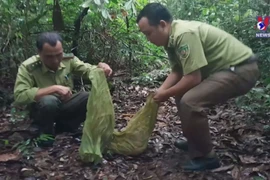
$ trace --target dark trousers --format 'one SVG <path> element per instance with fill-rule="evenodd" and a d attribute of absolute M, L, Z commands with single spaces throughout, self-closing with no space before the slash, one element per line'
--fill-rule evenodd
<path fill-rule="evenodd" d="M 31 109 L 31 115 L 34 120 L 33 124 L 37 125 L 39 127 L 40 133 L 49 134 L 53 134 L 63 132 L 71 132 L 76 131 L 80 124 L 84 121 L 86 117 L 87 105 L 89 94 L 88 92 L 81 92 L 74 94 L 69 101 L 63 102 L 57 97 L 52 95 L 48 95 L 41 98 L 40 101 L 34 104 Z M 54 128 L 54 122 L 57 125 Z"/>
<path fill-rule="evenodd" d="M 178 109 L 178 111 L 182 124 L 183 135 L 187 138 L 188 142 L 189 149 L 189 153 L 192 158 L 199 157 L 203 156 L 207 154 L 212 150 L 212 146 L 209 128 L 207 115 L 205 112 L 205 108 L 213 107 L 213 106 L 218 104 L 223 103 L 232 98 L 243 95 L 250 91 L 255 85 L 260 73 L 256 62 L 251 63 L 243 64 L 236 66 L 234 70 L 226 70 L 215 73 L 201 82 L 201 83 L 190 90 L 186 93 L 180 98 L 176 98 L 176 102 Z"/>

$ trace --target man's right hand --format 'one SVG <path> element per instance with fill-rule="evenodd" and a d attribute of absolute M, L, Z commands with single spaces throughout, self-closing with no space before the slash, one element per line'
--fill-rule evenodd
<path fill-rule="evenodd" d="M 59 85 L 52 85 L 54 86 L 45 87 L 47 88 L 42 88 L 38 90 L 36 95 L 35 97 L 35 101 L 39 101 L 43 96 L 54 94 L 58 94 L 60 99 L 60 100 L 65 101 L 66 101 L 71 98 L 72 94 L 72 92 L 69 87 L 67 87 Z"/>
<path fill-rule="evenodd" d="M 61 100 L 64 101 L 68 100 L 70 97 L 71 99 L 72 93 L 69 87 L 67 87 L 59 85 L 55 85 L 54 88 L 55 88 L 55 92 L 59 95 Z"/>

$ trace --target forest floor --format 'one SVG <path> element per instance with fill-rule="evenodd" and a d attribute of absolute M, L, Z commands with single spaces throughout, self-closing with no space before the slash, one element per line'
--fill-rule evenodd
<path fill-rule="evenodd" d="M 263 125 L 265 125 L 265 120 L 251 120 L 249 114 L 236 107 L 233 100 L 225 104 L 213 108 L 209 110 L 209 121 L 214 147 L 223 165 L 219 168 L 211 171 L 199 172 L 184 172 L 178 164 L 187 159 L 187 155 L 182 151 L 174 147 L 173 143 L 178 138 L 183 138 L 180 120 L 177 115 L 177 109 L 172 98 L 160 106 L 155 128 L 149 141 L 149 145 L 146 151 L 138 157 L 134 157 L 114 156 L 108 159 L 104 159 L 101 166 L 93 168 L 92 166 L 84 164 L 80 161 L 78 150 L 80 145 L 81 134 L 61 134 L 57 136 L 53 147 L 49 148 L 30 148 L 30 141 L 24 141 L 32 137 L 28 128 L 29 124 L 27 119 L 12 124 L 10 111 L 9 107 L 2 109 L 0 116 L 0 137 L 2 141 L 0 145 L 0 180 L 15 180 L 19 179 L 30 180 L 44 179 L 51 180 L 90 180 L 94 179 L 109 180 L 166 180 L 195 179 L 206 180 L 216 179 L 220 180 L 225 179 L 252 179 L 257 180 L 266 179 L 270 179 L 270 148 L 269 137 L 263 133 Z M 125 127 L 131 117 L 142 107 L 146 100 L 147 92 L 150 88 L 121 83 L 114 88 L 113 95 L 113 101 L 115 106 L 116 120 L 116 124 L 118 129 Z M 11 148 L 17 142 L 26 142 L 19 148 L 25 153 L 24 157 L 16 148 Z"/>

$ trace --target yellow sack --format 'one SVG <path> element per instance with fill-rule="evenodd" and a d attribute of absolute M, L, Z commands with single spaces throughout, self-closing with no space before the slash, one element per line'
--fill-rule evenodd
<path fill-rule="evenodd" d="M 114 131 L 115 121 L 114 122 L 115 116 L 112 100 L 108 94 L 110 94 L 108 85 L 103 71 L 99 69 L 95 69 L 90 73 L 89 78 L 91 80 L 92 86 L 91 92 L 88 99 L 87 106 L 86 121 L 85 119 L 79 152 L 80 158 L 81 156 L 82 161 L 87 162 L 92 162 L 97 163 L 101 162 L 102 158 L 102 154 L 105 150 L 107 145 L 109 145 L 111 141 L 113 132 Z"/>
<path fill-rule="evenodd" d="M 147 148 L 148 142 L 149 139 L 155 127 L 156 120 L 158 109 L 158 104 L 154 102 L 152 93 L 147 98 L 147 100 L 145 106 L 140 109 L 128 123 L 126 128 L 123 131 L 119 132 L 115 131 L 113 134 L 113 138 L 111 143 L 110 150 L 113 152 L 124 155 L 138 155 L 142 153 Z"/>
<path fill-rule="evenodd" d="M 92 71 L 89 77 L 92 83 L 92 89 L 88 99 L 86 119 L 84 124 L 81 144 L 79 150 L 80 157 L 85 162 L 90 162 L 99 163 L 102 159 L 102 154 L 108 150 L 114 153 L 125 155 L 138 155 L 143 152 L 147 147 L 149 139 L 155 126 L 159 105 L 153 101 L 153 96 L 151 93 L 148 97 L 145 106 L 140 109 L 128 123 L 126 128 L 122 132 L 114 131 L 115 121 L 115 115 L 111 96 L 109 90 L 106 78 L 102 70 L 97 69 Z"/>

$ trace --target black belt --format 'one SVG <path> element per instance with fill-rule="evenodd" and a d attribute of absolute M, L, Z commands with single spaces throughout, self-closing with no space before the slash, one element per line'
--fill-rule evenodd
<path fill-rule="evenodd" d="M 258 60 L 258 56 L 254 54 L 255 55 L 253 55 L 247 59 L 240 63 L 234 66 L 241 66 L 242 65 L 251 63 L 259 61 Z"/>
<path fill-rule="evenodd" d="M 257 61 L 258 60 L 258 56 L 254 54 L 255 55 L 253 55 L 247 59 L 242 62 L 237 64 L 237 65 L 232 66 L 229 68 L 231 71 L 235 71 L 235 67 L 236 68 L 243 65 L 253 63 Z"/>

